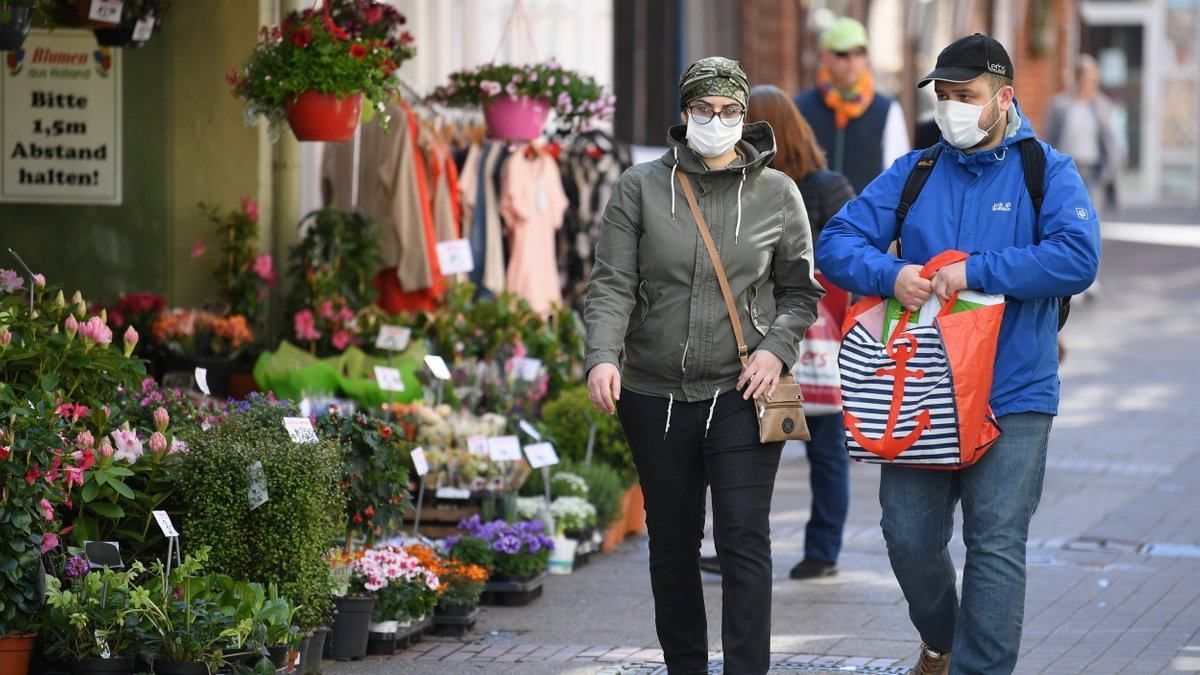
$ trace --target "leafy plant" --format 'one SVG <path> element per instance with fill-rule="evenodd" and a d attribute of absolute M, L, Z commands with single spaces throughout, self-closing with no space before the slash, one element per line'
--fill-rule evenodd
<path fill-rule="evenodd" d="M 588 421 L 597 428 L 593 451 L 593 466 L 598 462 L 612 466 L 620 475 L 626 488 L 637 482 L 637 470 L 618 421 L 613 417 L 600 414 L 592 407 L 586 387 L 579 386 L 565 391 L 556 398 L 543 406 L 543 426 L 549 439 L 553 441 L 560 456 L 576 460 L 575 468 L 585 459 L 589 430 Z"/>
<path fill-rule="evenodd" d="M 433 548 L 419 544 L 406 547 L 405 551 L 417 559 L 421 565 L 437 576 L 440 582 L 438 606 L 474 606 L 478 604 L 488 577 L 488 570 L 484 567 L 464 562 L 455 558 L 439 556 Z"/>
<path fill-rule="evenodd" d="M 472 543 L 462 548 L 463 541 L 478 540 L 490 547 L 491 566 L 493 575 L 502 575 L 520 577 L 535 575 L 545 570 L 554 546 L 553 540 L 544 534 L 544 525 L 539 521 L 520 521 L 511 524 L 501 520 L 484 523 L 477 515 L 459 522 L 458 529 L 464 534 L 460 537 L 447 539 L 450 556 L 475 564 L 480 564 L 476 557 L 480 555 L 478 544 Z"/>
<path fill-rule="evenodd" d="M 215 207 L 201 204 L 201 208 L 216 227 L 216 234 L 220 247 L 220 258 L 214 275 L 219 285 L 223 314 L 244 316 L 246 322 L 256 327 L 260 325 L 269 290 L 275 284 L 275 274 L 272 256 L 268 253 L 260 253 L 258 249 L 258 229 L 259 207 L 250 197 L 242 197 L 242 209 L 223 214 Z"/>
<path fill-rule="evenodd" d="M 375 587 L 378 599 L 373 611 L 374 621 L 384 621 L 417 619 L 431 612 L 436 605 L 440 588 L 440 581 L 436 574 L 422 566 L 419 560 L 402 549 L 391 547 L 379 549 L 367 549 L 354 563 L 357 572 L 370 579 L 368 589 Z"/>
<path fill-rule="evenodd" d="M 235 356 L 254 341 L 254 335 L 246 318 L 240 315 L 224 316 L 201 310 L 187 309 L 172 309 L 160 314 L 154 325 L 153 335 L 157 344 L 176 354 L 192 356 Z"/>
<path fill-rule="evenodd" d="M 137 655 L 142 638 L 139 628 L 142 615 L 132 599 L 137 588 L 137 579 L 147 570 L 139 563 L 134 563 L 125 571 L 105 569 L 88 572 L 86 561 L 76 558 L 67 574 L 74 577 L 65 589 L 61 579 L 51 576 L 47 578 L 46 608 L 42 630 L 47 655 L 73 661 L 89 658 L 121 658 Z M 69 574 L 83 569 L 82 576 Z"/>

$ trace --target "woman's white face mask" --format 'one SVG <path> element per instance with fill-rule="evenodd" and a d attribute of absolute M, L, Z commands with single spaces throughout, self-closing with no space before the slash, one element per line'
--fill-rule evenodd
<path fill-rule="evenodd" d="M 704 157 L 711 158 L 722 156 L 735 146 L 742 136 L 743 122 L 739 122 L 736 126 L 731 127 L 727 126 L 715 117 L 706 124 L 699 124 L 688 114 L 686 139 L 690 148 Z"/>
<path fill-rule="evenodd" d="M 1000 113 L 994 123 L 985 130 L 979 127 L 979 121 L 984 111 L 1002 92 L 998 91 L 989 101 L 982 105 L 976 105 L 947 99 L 937 101 L 935 108 L 935 121 L 943 136 L 952 146 L 964 150 L 974 147 L 984 140 L 994 127 L 1005 117 Z"/>

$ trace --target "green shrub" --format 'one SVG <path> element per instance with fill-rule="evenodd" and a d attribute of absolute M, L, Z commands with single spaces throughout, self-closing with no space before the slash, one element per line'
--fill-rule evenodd
<path fill-rule="evenodd" d="M 567 458 L 552 469 L 552 476 L 556 476 L 561 473 L 575 474 L 583 478 L 588 485 L 587 499 L 597 509 L 597 524 L 603 528 L 621 516 L 623 499 L 627 487 L 625 481 L 617 470 L 595 459 L 590 467 L 585 467 L 583 462 Z M 540 497 L 544 495 L 541 471 L 536 471 L 531 474 L 520 491 L 524 495 Z M 555 497 L 570 494 L 557 489 L 558 482 L 552 478 L 552 490 Z"/>
<path fill-rule="evenodd" d="M 543 406 L 543 422 L 548 440 L 553 441 L 560 456 L 582 462 L 586 453 L 589 428 L 585 420 L 590 419 L 597 427 L 593 457 L 593 464 L 599 462 L 613 467 L 621 477 L 626 487 L 637 482 L 636 467 L 618 421 L 614 416 L 605 415 L 595 410 L 590 401 L 586 387 L 577 387 L 566 391 Z"/>

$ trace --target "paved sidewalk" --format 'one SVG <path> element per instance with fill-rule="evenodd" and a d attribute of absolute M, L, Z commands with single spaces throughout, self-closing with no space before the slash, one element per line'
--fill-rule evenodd
<path fill-rule="evenodd" d="M 1200 405 L 1200 312 L 1200 249 L 1110 242 L 1105 251 L 1104 292 L 1096 301 L 1078 303 L 1065 333 L 1071 351 L 1063 368 L 1064 402 L 1053 432 L 1044 495 L 1030 534 L 1027 619 L 1018 673 L 1200 673 L 1200 446 L 1195 429 Z M 664 673 L 654 632 L 645 541 L 640 538 L 567 577 L 551 577 L 543 598 L 526 608 L 485 608 L 476 635 L 464 640 L 430 640 L 395 658 L 325 665 L 334 675 L 388 673 Z M 778 671 L 905 672 L 915 659 L 918 639 L 890 570 L 878 526 L 877 469 L 863 465 L 852 466 L 853 502 L 839 576 L 805 584 L 786 579 L 787 570 L 801 558 L 807 507 L 807 465 L 801 454 L 789 450 L 780 471 L 772 518 L 776 576 L 772 646 Z M 720 580 L 706 577 L 710 642 L 714 651 L 720 648 Z M 951 548 L 961 569 L 963 550 L 957 533 Z"/>

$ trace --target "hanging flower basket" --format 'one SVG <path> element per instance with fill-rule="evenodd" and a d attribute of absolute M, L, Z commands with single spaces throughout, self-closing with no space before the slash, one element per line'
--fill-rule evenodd
<path fill-rule="evenodd" d="M 362 93 L 342 97 L 311 91 L 307 91 L 294 96 L 289 96 L 286 102 L 286 116 L 294 134 L 299 141 L 315 141 L 338 142 L 350 140 L 353 136 L 362 112 Z"/>
<path fill-rule="evenodd" d="M 11 4 L 6 7 L 0 2 L 0 51 L 17 51 L 24 43 L 32 22 L 34 7 Z"/>
<path fill-rule="evenodd" d="M 139 20 L 134 18 L 124 20 L 115 27 L 94 29 L 93 32 L 99 46 L 139 49 L 145 46 L 148 39 L 136 40 L 135 35 Z"/>
<path fill-rule="evenodd" d="M 484 115 L 493 138 L 511 141 L 529 141 L 541 135 L 550 111 L 550 104 L 544 100 L 526 97 L 519 98 L 505 95 L 491 100 L 484 109 Z"/>

